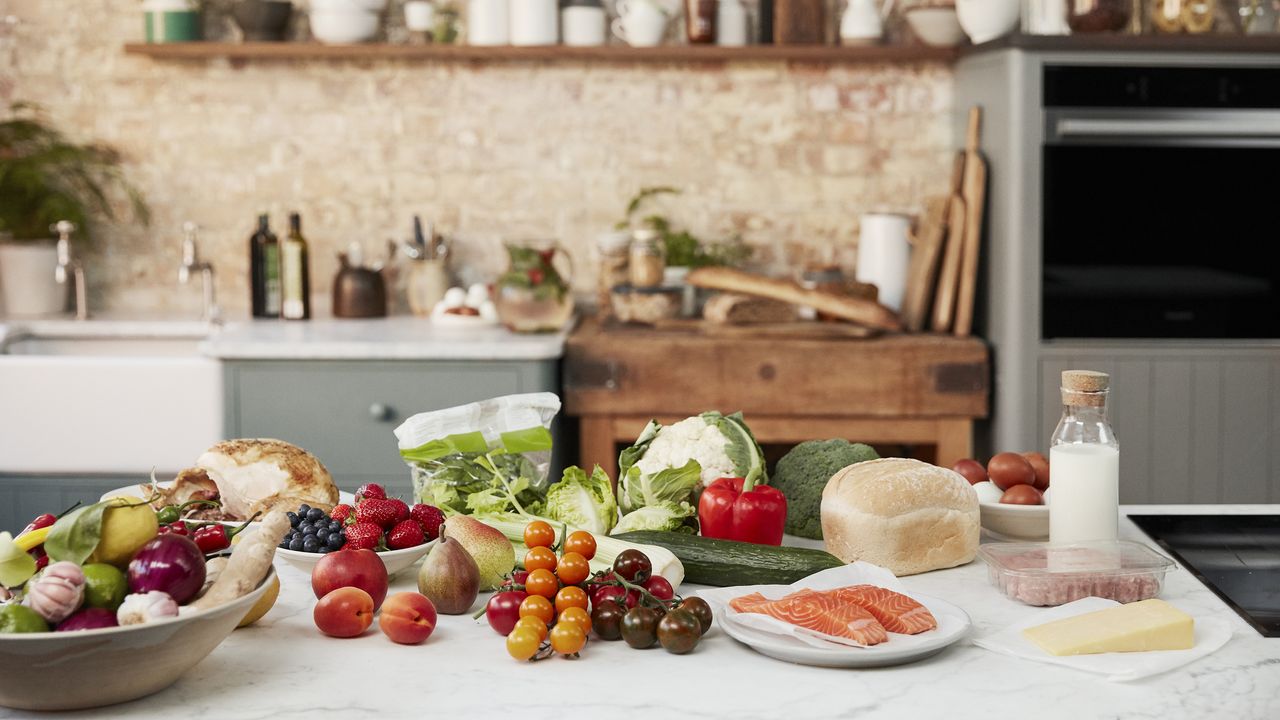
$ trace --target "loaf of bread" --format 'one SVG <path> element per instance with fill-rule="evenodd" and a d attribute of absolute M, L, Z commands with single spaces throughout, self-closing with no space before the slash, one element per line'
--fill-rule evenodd
<path fill-rule="evenodd" d="M 823 535 L 828 551 L 846 562 L 861 560 L 884 567 L 901 576 L 961 565 L 973 561 L 979 544 L 980 525 L 978 496 L 966 480 L 956 472 L 912 459 L 887 458 L 857 463 L 838 471 L 824 487 L 821 505 L 821 520 Z"/>
<path fill-rule="evenodd" d="M 902 329 L 901 321 L 893 310 L 874 301 L 819 289 L 804 288 L 792 281 L 767 277 L 724 267 L 703 267 L 691 271 L 686 277 L 686 283 L 697 287 L 772 299 L 796 305 L 812 307 L 820 313 L 859 324 L 866 327 L 892 331 Z"/>
<path fill-rule="evenodd" d="M 794 306 L 783 302 L 766 298 L 754 297 L 732 293 L 719 293 L 707 301 L 703 309 L 703 318 L 711 322 L 729 324 L 781 323 L 796 320 L 796 310 Z"/>

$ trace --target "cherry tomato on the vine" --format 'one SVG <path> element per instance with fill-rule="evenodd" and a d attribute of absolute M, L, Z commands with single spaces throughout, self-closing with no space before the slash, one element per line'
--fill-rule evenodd
<path fill-rule="evenodd" d="M 527 628 L 516 628 L 506 637 L 506 645 L 508 653 L 517 660 L 530 660 L 538 651 L 541 640 L 535 632 Z"/>
<path fill-rule="evenodd" d="M 519 607 L 519 617 L 523 618 L 531 616 L 536 618 L 548 626 L 555 619 L 555 610 L 554 606 L 550 600 L 540 595 L 531 595 L 522 602 Z"/>
<path fill-rule="evenodd" d="M 594 559 L 597 547 L 595 538 L 588 531 L 578 530 L 569 534 L 564 544 L 564 550 L 566 553 L 573 552 L 581 555 L 588 560 Z"/>
<path fill-rule="evenodd" d="M 557 623 L 572 623 L 576 624 L 583 630 L 584 634 L 590 634 L 592 623 L 590 615 L 583 607 L 574 607 L 569 607 L 559 614 Z"/>
<path fill-rule="evenodd" d="M 654 575 L 647 580 L 644 584 L 645 589 L 651 594 L 661 600 L 671 600 L 674 596 L 674 590 L 670 582 L 660 575 Z"/>
<path fill-rule="evenodd" d="M 550 547 L 555 544 L 556 535 L 555 531 L 549 523 L 541 520 L 536 520 L 529 523 L 524 530 L 523 534 L 525 545 L 530 548 L 541 547 Z"/>
<path fill-rule="evenodd" d="M 551 648 L 557 653 L 564 655 L 569 655 L 579 652 L 585 646 L 587 638 L 581 627 L 576 622 L 563 622 L 555 624 L 550 633 Z"/>
<path fill-rule="evenodd" d="M 548 634 L 548 628 L 546 623 L 539 617 L 532 615 L 526 615 L 518 620 L 513 629 L 526 629 L 531 630 L 537 634 L 539 641 L 545 640 Z"/>
<path fill-rule="evenodd" d="M 588 606 L 588 598 L 586 592 L 579 587 L 570 585 L 560 589 L 555 597 L 555 609 L 557 613 L 561 613 L 568 608 L 573 607 L 578 607 L 585 610 Z"/>
<path fill-rule="evenodd" d="M 527 553 L 524 559 L 524 563 L 525 569 L 529 572 L 540 569 L 542 569 L 554 572 L 557 568 L 558 560 L 554 552 L 548 547 L 540 547 L 532 547 Z"/>
<path fill-rule="evenodd" d="M 560 586 L 555 574 L 545 569 L 539 569 L 530 572 L 525 583 L 526 592 L 532 595 L 537 595 L 549 599 L 554 598 Z"/>
<path fill-rule="evenodd" d="M 579 553 L 573 552 L 566 552 L 559 560 L 556 570 L 556 574 L 565 585 L 576 585 L 585 581 L 590 574 L 589 561 Z"/>

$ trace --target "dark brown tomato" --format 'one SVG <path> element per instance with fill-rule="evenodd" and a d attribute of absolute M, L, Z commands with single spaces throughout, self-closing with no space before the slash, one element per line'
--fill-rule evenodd
<path fill-rule="evenodd" d="M 684 654 L 690 652 L 696 647 L 701 636 L 700 622 L 692 613 L 686 610 L 676 609 L 665 614 L 659 622 L 657 629 L 657 637 L 663 648 L 674 654 Z"/>
<path fill-rule="evenodd" d="M 682 601 L 678 607 L 691 613 L 698 619 L 701 633 L 704 634 L 709 630 L 713 622 L 713 613 L 708 603 L 700 597 L 689 597 Z"/>
<path fill-rule="evenodd" d="M 636 607 L 627 611 L 621 621 L 621 637 L 631 648 L 642 649 L 652 647 L 657 641 L 657 628 L 662 615 L 655 609 L 644 607 Z"/>

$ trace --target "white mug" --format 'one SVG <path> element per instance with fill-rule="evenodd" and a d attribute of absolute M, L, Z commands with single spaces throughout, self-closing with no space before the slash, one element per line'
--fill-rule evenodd
<path fill-rule="evenodd" d="M 744 46 L 748 44 L 748 22 L 747 11 L 740 0 L 720 0 L 717 4 L 716 33 L 716 44 L 720 46 Z"/>
<path fill-rule="evenodd" d="M 840 22 L 839 33 L 842 43 L 848 45 L 869 44 L 880 42 L 884 33 L 881 11 L 874 0 L 849 0 Z"/>
<path fill-rule="evenodd" d="M 434 5 L 427 0 L 408 0 L 404 5 L 405 20 L 406 28 L 412 32 L 428 32 L 432 30 L 434 17 Z"/>
<path fill-rule="evenodd" d="M 633 47 L 651 47 L 660 45 L 666 33 L 669 17 L 666 11 L 652 0 L 618 0 L 616 7 L 619 16 L 612 23 L 613 34 Z"/>
<path fill-rule="evenodd" d="M 496 46 L 507 45 L 509 41 L 509 0 L 468 0 L 467 23 L 468 44 L 480 46 Z"/>
<path fill-rule="evenodd" d="M 571 6 L 561 9 L 561 31 L 563 42 L 566 46 L 600 46 L 605 44 L 606 38 L 606 15 L 604 9 L 598 6 Z"/>
<path fill-rule="evenodd" d="M 861 282 L 875 284 L 878 289 L 878 298 L 880 303 L 896 311 L 900 309 L 905 291 L 909 254 L 909 236 L 911 221 L 907 215 L 888 213 L 873 213 L 862 215 L 861 228 L 857 251 L 856 279 Z"/>
<path fill-rule="evenodd" d="M 513 46 L 538 46 L 555 45 L 558 41 L 558 15 L 557 0 L 512 0 L 510 7 L 510 41 Z"/>

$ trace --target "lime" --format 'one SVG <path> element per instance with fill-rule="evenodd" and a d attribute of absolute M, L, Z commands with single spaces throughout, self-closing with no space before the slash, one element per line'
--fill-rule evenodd
<path fill-rule="evenodd" d="M 103 562 L 125 568 L 134 554 L 147 542 L 157 535 L 158 525 L 155 511 L 147 504 L 137 498 L 112 498 L 114 505 L 107 508 L 103 516 L 100 542 L 88 560 L 95 563 Z"/>
<path fill-rule="evenodd" d="M 86 579 L 84 597 L 84 606 L 116 610 L 123 601 L 128 591 L 126 575 L 115 566 L 104 563 L 91 563 L 83 566 L 82 570 Z"/>
<path fill-rule="evenodd" d="M 50 628 L 44 619 L 34 611 L 27 607 L 13 603 L 0 606 L 0 634 L 11 633 L 25 633 L 48 632 Z"/>

